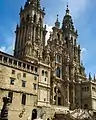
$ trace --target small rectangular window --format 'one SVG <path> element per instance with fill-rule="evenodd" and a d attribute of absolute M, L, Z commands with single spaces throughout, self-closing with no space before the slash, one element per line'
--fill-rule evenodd
<path fill-rule="evenodd" d="M 37 89 L 37 85 L 36 84 L 32 84 L 34 85 L 34 90 L 36 90 Z"/>
<path fill-rule="evenodd" d="M 45 71 L 45 76 L 48 77 L 48 73 L 49 72 Z"/>
<path fill-rule="evenodd" d="M 23 77 L 26 77 L 26 73 L 23 73 Z"/>
<path fill-rule="evenodd" d="M 37 76 L 34 76 L 34 80 L 37 80 Z"/>
<path fill-rule="evenodd" d="M 15 74 L 15 70 L 12 70 L 12 74 Z"/>
<path fill-rule="evenodd" d="M 42 70 L 42 76 L 44 76 L 44 70 Z"/>
<path fill-rule="evenodd" d="M 11 92 L 8 92 L 8 96 L 10 99 L 10 103 L 12 103 L 13 96 L 13 92 L 9 91 Z"/>
<path fill-rule="evenodd" d="M 88 109 L 88 104 L 84 104 L 84 109 Z"/>
<path fill-rule="evenodd" d="M 46 77 L 45 80 L 46 82 Z"/>
<path fill-rule="evenodd" d="M 26 105 L 26 95 L 24 94 L 22 94 L 22 99 L 21 103 L 24 105 Z"/>
<path fill-rule="evenodd" d="M 10 78 L 10 84 L 13 85 L 14 85 L 15 78 L 14 80 L 14 78 Z"/>
<path fill-rule="evenodd" d="M 26 87 L 26 81 L 22 80 L 22 87 Z"/>

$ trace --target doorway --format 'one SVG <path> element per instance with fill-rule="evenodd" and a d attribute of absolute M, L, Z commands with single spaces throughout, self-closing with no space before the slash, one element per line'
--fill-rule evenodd
<path fill-rule="evenodd" d="M 38 110 L 34 109 L 32 111 L 32 119 L 30 120 L 33 120 L 37 118 L 37 111 Z"/>

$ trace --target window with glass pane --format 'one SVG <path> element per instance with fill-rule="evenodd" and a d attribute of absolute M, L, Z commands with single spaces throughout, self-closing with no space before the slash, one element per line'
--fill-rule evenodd
<path fill-rule="evenodd" d="M 56 72 L 56 76 L 60 78 L 61 71 L 59 67 L 57 67 Z"/>
<path fill-rule="evenodd" d="M 60 63 L 61 61 L 61 59 L 60 55 L 57 55 L 57 62 Z"/>

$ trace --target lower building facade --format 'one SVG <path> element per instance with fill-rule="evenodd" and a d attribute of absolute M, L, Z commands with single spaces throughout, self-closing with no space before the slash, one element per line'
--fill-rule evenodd
<path fill-rule="evenodd" d="M 58 78 L 54 76 L 52 78 L 51 73 L 51 68 L 50 66 L 40 62 L 34 62 L 30 63 L 28 62 L 19 60 L 12 56 L 2 52 L 0 52 L 0 110 L 2 109 L 3 103 L 3 97 L 10 97 L 9 114 L 8 119 L 12 120 L 14 116 L 14 120 L 28 120 L 38 119 L 40 118 L 44 120 L 49 120 L 54 119 L 59 120 L 57 119 L 62 119 L 62 120 L 67 118 L 70 119 L 75 119 L 76 116 L 77 115 L 74 115 L 75 117 L 71 118 L 73 116 L 70 114 L 76 114 L 80 108 L 84 110 L 90 110 L 94 112 L 95 114 L 96 108 L 96 103 L 95 96 L 96 98 L 96 93 L 95 88 L 96 90 L 96 85 L 95 80 L 88 80 L 77 83 L 73 82 L 76 90 L 75 96 L 76 94 L 75 100 L 77 99 L 80 101 L 74 101 L 74 104 L 75 102 L 73 109 L 70 103 L 70 92 L 73 92 L 69 90 L 70 86 L 70 81 L 66 83 L 63 82 L 62 79 Z M 52 80 L 54 80 L 55 78 L 54 85 L 52 84 Z M 54 101 L 52 100 L 52 96 L 54 96 Z M 69 115 L 69 118 L 68 117 L 67 115 Z M 51 93 L 55 92 L 54 93 L 54 94 Z M 53 88 L 51 87 L 54 86 Z"/>
<path fill-rule="evenodd" d="M 2 52 L 0 52 L 0 111 L 3 105 L 3 100 L 2 98 L 6 96 L 10 98 L 9 113 L 8 120 L 31 120 L 35 119 L 52 120 L 52 119 L 59 120 L 65 120 L 88 119 L 92 120 L 96 110 L 96 79 L 92 80 L 90 75 L 88 79 L 87 79 L 84 66 L 81 60 L 81 48 L 77 41 L 78 35 L 78 31 L 75 29 L 68 5 L 62 22 L 62 27 L 60 27 L 60 23 L 57 14 L 57 18 L 54 26 L 53 27 L 48 40 L 46 42 L 46 36 L 47 32 L 46 25 L 44 25 L 44 21 L 45 9 L 40 7 L 40 0 L 26 0 L 24 7 L 20 9 L 20 23 L 16 27 L 16 37 L 15 44 L 14 55 L 10 55 Z"/>

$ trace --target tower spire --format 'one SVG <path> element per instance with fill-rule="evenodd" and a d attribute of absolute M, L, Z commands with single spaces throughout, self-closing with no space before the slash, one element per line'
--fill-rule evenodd
<path fill-rule="evenodd" d="M 89 73 L 89 80 L 91 81 L 92 80 L 91 73 Z"/>
<path fill-rule="evenodd" d="M 94 82 L 96 80 L 95 75 L 94 73 Z"/>
<path fill-rule="evenodd" d="M 69 15 L 70 12 L 68 2 L 67 3 L 66 15 Z"/>
<path fill-rule="evenodd" d="M 76 31 L 75 31 L 73 22 L 72 17 L 71 18 L 69 7 L 67 2 L 67 6 L 64 18 L 63 19 L 62 27 L 63 31 L 66 31 L 66 29 L 71 31 L 75 33 L 77 35 Z"/>
<path fill-rule="evenodd" d="M 26 8 L 29 4 L 33 4 L 37 7 L 40 8 L 40 0 L 26 0 L 25 5 Z"/>
<path fill-rule="evenodd" d="M 44 27 L 43 26 L 43 21 L 45 13 L 44 12 L 44 8 L 42 11 L 40 4 L 40 0 L 26 0 L 23 10 L 21 7 L 20 14 L 20 24 L 21 25 L 17 26 L 16 33 L 16 41 L 15 45 L 14 56 L 20 59 L 24 59 L 29 60 L 31 56 L 32 58 L 32 60 L 36 60 L 39 59 L 38 57 L 40 54 L 40 61 L 42 57 L 43 60 L 43 55 L 42 53 L 45 46 L 45 39 L 46 31 Z M 26 28 L 27 30 L 24 32 L 23 32 Z M 32 12 L 29 12 L 30 11 Z M 34 53 L 36 54 L 33 54 Z"/>
<path fill-rule="evenodd" d="M 58 17 L 59 15 L 57 13 L 57 23 L 58 21 Z"/>
<path fill-rule="evenodd" d="M 57 13 L 57 19 L 55 23 L 55 27 L 59 28 L 60 27 L 60 23 L 58 19 L 58 15 L 59 16 Z"/>

